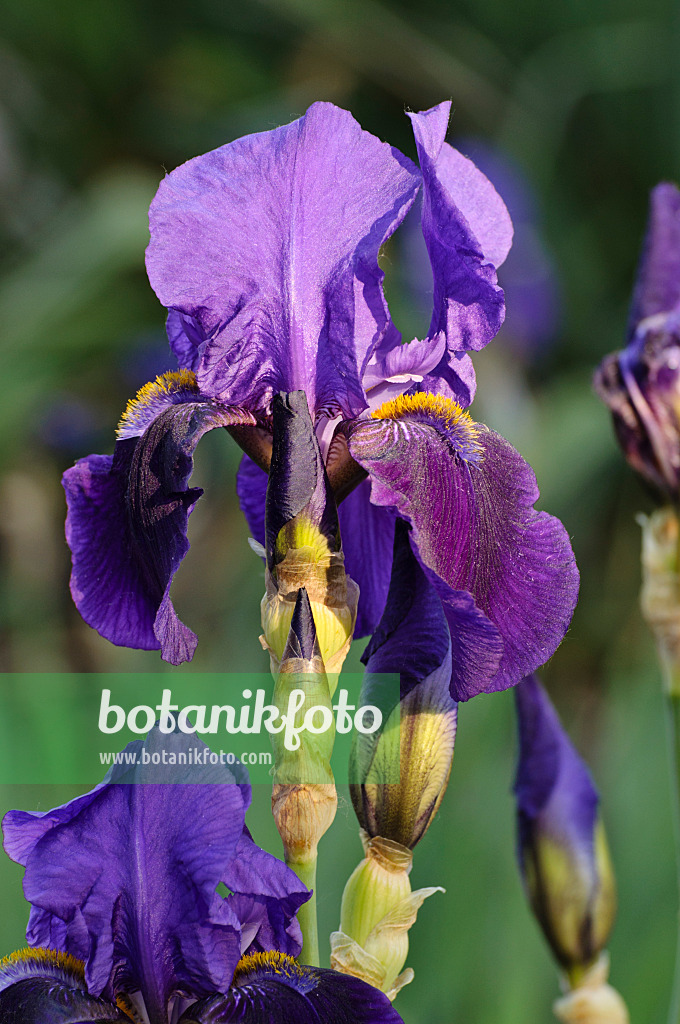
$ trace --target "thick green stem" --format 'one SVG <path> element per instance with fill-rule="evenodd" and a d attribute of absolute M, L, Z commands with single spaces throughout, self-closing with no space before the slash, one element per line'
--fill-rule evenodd
<path fill-rule="evenodd" d="M 665 668 L 668 683 L 667 694 L 669 745 L 671 762 L 671 780 L 674 817 L 674 827 L 676 843 L 676 864 L 678 875 L 678 891 L 680 895 L 680 666 L 670 666 L 666 663 Z M 670 1024 L 680 1024 L 680 910 L 678 916 L 678 933 L 676 951 L 676 962 L 672 996 L 668 1020 Z"/>
<path fill-rule="evenodd" d="M 317 855 L 304 861 L 295 861 L 287 860 L 287 864 L 297 875 L 300 880 L 308 889 L 312 890 L 312 897 L 298 910 L 297 919 L 301 928 L 303 939 L 303 947 L 298 959 L 300 963 L 312 966 L 320 966 L 316 897 L 316 881 Z"/>
<path fill-rule="evenodd" d="M 640 519 L 643 530 L 642 560 L 643 582 L 641 597 L 641 611 L 653 633 L 664 677 L 666 703 L 668 708 L 668 730 L 677 863 L 680 897 L 680 528 L 677 508 L 668 506 Z M 675 977 L 668 1024 L 680 1024 L 680 917 L 679 913 Z"/>

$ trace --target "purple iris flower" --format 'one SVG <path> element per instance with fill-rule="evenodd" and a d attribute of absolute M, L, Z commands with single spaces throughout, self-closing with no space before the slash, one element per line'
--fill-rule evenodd
<path fill-rule="evenodd" d="M 523 680 L 515 689 L 519 734 L 519 757 L 515 784 L 518 836 L 518 857 L 523 880 L 533 910 L 558 961 L 568 971 L 587 967 L 595 961 L 608 940 L 616 909 L 615 886 L 604 829 L 599 814 L 599 797 L 587 768 L 570 741 L 548 696 L 535 676 Z"/>
<path fill-rule="evenodd" d="M 475 378 L 469 354 L 492 340 L 504 318 L 504 299 L 495 274 L 511 246 L 512 226 L 503 202 L 477 167 L 445 142 L 450 103 L 411 115 L 420 169 L 398 151 L 362 130 L 348 112 L 317 102 L 299 120 L 275 130 L 249 136 L 187 162 L 165 178 L 151 206 L 147 266 L 151 284 L 168 311 L 168 337 L 181 369 L 145 387 L 127 409 L 113 456 L 89 456 L 64 475 L 68 501 L 67 538 L 73 554 L 72 595 L 85 620 L 113 643 L 161 651 L 163 658 L 176 664 L 192 656 L 197 638 L 178 618 L 168 595 L 172 578 L 187 550 L 186 521 L 201 492 L 188 486 L 194 446 L 206 430 L 225 425 L 246 451 L 237 480 L 240 501 L 256 540 L 263 544 L 265 496 L 272 445 L 272 402 L 275 394 L 304 391 L 329 480 L 337 499 L 346 571 L 360 586 L 357 635 L 372 633 L 382 614 L 389 584 L 395 517 L 409 520 L 416 553 L 440 594 L 452 633 L 463 646 L 481 640 L 474 674 L 452 674 L 452 695 L 458 699 L 513 685 L 552 654 L 567 629 L 577 597 L 578 577 L 568 537 L 559 521 L 532 508 L 539 495 L 532 471 L 510 445 L 464 412 L 474 396 Z M 405 344 L 390 317 L 382 288 L 381 247 L 402 221 L 420 189 L 423 193 L 421 224 L 433 272 L 433 312 L 426 338 Z"/>
<path fill-rule="evenodd" d="M 3 823 L 5 850 L 25 868 L 24 891 L 32 906 L 27 933 L 30 947 L 0 962 L 0 1018 L 4 1024 L 78 1024 L 85 1021 L 135 1021 L 139 1024 L 210 1024 L 270 1020 L 274 1024 L 398 1023 L 400 1019 L 381 994 L 364 984 L 328 971 L 299 966 L 293 959 L 302 946 L 295 913 L 310 895 L 291 870 L 254 843 L 243 819 L 250 800 L 250 787 L 242 767 L 192 766 L 188 754 L 203 745 L 179 732 L 164 736 L 155 728 L 146 740 L 129 744 L 122 758 L 148 755 L 151 765 L 116 766 L 101 785 L 69 803 L 44 813 L 10 811 Z M 220 882 L 230 891 L 226 897 L 216 891 Z"/>
<path fill-rule="evenodd" d="M 661 495 L 677 504 L 680 495 L 680 192 L 674 184 L 661 183 L 651 191 L 647 232 L 635 287 L 630 317 L 627 347 L 623 351 L 607 356 L 596 373 L 594 384 L 597 392 L 610 409 L 619 442 L 629 463 Z"/>

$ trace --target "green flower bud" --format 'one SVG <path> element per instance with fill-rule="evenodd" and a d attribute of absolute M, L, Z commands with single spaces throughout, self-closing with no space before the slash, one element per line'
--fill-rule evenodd
<path fill-rule="evenodd" d="M 336 970 L 359 977 L 383 991 L 390 999 L 394 999 L 399 990 L 414 978 L 411 968 L 403 969 L 408 953 L 408 933 L 424 900 L 437 891 L 445 891 L 438 886 L 412 891 L 409 876 L 412 864 L 412 852 L 396 842 L 378 837 L 370 838 L 362 831 L 365 856 L 348 880 L 342 899 L 340 930 L 331 934 L 331 966 Z"/>
<path fill-rule="evenodd" d="M 330 762 L 335 736 L 335 724 L 331 696 L 318 641 L 312 609 L 305 590 L 301 588 L 298 593 L 287 641 L 273 693 L 273 703 L 286 722 L 280 731 L 272 733 L 272 743 L 275 757 L 274 780 L 277 785 L 320 784 L 334 783 Z"/>
<path fill-rule="evenodd" d="M 364 655 L 367 666 L 360 699 L 360 704 L 380 707 L 383 724 L 374 734 L 354 734 L 350 766 L 351 796 L 360 825 L 371 836 L 392 840 L 411 850 L 423 836 L 439 807 L 451 772 L 457 721 L 457 706 L 449 691 L 452 668 L 450 636 L 440 599 L 412 553 L 406 524 L 401 520 L 396 529 L 392 576 L 384 615 Z M 396 676 L 399 681 L 398 689 L 392 684 Z"/>
<path fill-rule="evenodd" d="M 598 813 L 599 797 L 585 765 L 573 747 L 540 683 L 534 677 L 527 677 L 515 689 L 521 743 L 515 789 L 517 807 L 519 863 L 529 901 L 557 960 L 574 983 L 597 959 L 608 939 L 616 912 L 615 881 L 603 826 Z"/>

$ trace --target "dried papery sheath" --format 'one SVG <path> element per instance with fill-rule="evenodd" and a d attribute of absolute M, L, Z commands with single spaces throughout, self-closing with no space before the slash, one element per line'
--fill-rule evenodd
<path fill-rule="evenodd" d="M 565 982 L 565 994 L 553 1004 L 553 1009 L 556 1016 L 563 1024 L 629 1024 L 629 1014 L 625 1003 L 620 994 L 607 983 L 609 968 L 609 959 L 607 954 L 603 953 L 593 966 L 588 969 L 579 980 L 578 985 L 571 989 Z"/>
<path fill-rule="evenodd" d="M 603 825 L 599 813 L 599 798 L 587 769 L 563 729 L 556 712 L 536 677 L 528 677 L 515 689 L 520 749 L 515 785 L 517 813 L 519 866 L 530 904 L 558 962 L 575 984 L 594 963 L 605 946 L 613 924 L 616 908 L 615 884 Z"/>
<path fill-rule="evenodd" d="M 331 966 L 337 970 L 357 977 L 382 990 L 392 1001 L 402 987 L 413 980 L 414 972 L 409 968 L 403 969 L 408 953 L 408 934 L 424 901 L 434 893 L 445 891 L 440 887 L 427 887 L 412 892 L 409 876 L 412 865 L 412 852 L 398 843 L 379 837 L 371 838 L 362 831 L 365 856 L 351 875 L 343 894 L 340 928 L 331 935 Z"/>

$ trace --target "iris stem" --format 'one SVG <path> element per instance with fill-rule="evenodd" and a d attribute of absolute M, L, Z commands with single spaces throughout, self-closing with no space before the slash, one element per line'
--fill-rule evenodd
<path fill-rule="evenodd" d="M 659 654 L 664 676 L 671 775 L 671 792 L 676 855 L 676 870 L 678 898 L 680 903 L 680 665 L 667 650 L 660 649 Z M 676 958 L 668 1024 L 680 1024 L 680 906 L 677 917 Z M 676 604 L 680 609 L 680 530 L 678 530 L 675 552 L 675 564 L 672 568 L 677 582 Z"/>
<path fill-rule="evenodd" d="M 665 664 L 665 669 L 669 685 L 666 701 L 668 712 L 669 745 L 671 761 L 671 780 L 676 851 L 676 867 L 678 878 L 678 893 L 680 898 L 680 666 L 672 666 Z M 678 917 L 678 932 L 676 950 L 676 960 L 672 995 L 668 1020 L 670 1024 L 680 1024 L 680 911 Z"/>
<path fill-rule="evenodd" d="M 303 946 L 297 961 L 310 966 L 320 966 L 316 895 L 316 878 L 318 857 L 315 855 L 312 860 L 296 861 L 287 860 L 287 864 L 297 875 L 300 880 L 308 889 L 312 890 L 312 897 L 302 905 L 296 916 L 302 932 Z"/>
<path fill-rule="evenodd" d="M 640 602 L 642 613 L 653 634 L 663 674 L 667 715 L 678 889 L 680 900 L 680 513 L 677 507 L 667 506 L 656 510 L 652 515 L 640 519 L 643 531 L 642 566 L 643 583 Z M 668 1024 L 680 1024 L 680 912 L 676 945 L 676 965 Z"/>

